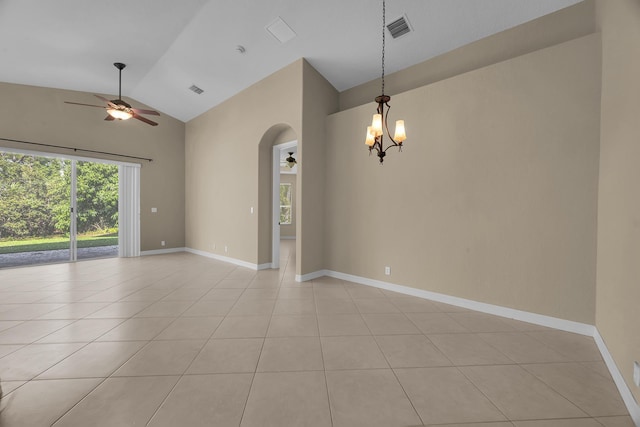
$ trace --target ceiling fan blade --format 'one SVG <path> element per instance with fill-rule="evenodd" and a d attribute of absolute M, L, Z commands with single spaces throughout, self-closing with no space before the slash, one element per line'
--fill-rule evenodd
<path fill-rule="evenodd" d="M 155 115 L 160 116 L 160 113 L 156 112 L 158 111 L 142 109 L 135 108 L 131 108 L 131 110 L 138 114 Z"/>
<path fill-rule="evenodd" d="M 103 120 L 108 121 L 113 121 L 116 119 L 110 115 L 107 115 L 105 119 Z"/>
<path fill-rule="evenodd" d="M 87 106 L 101 108 L 107 108 L 103 106 L 94 105 L 90 104 L 78 103 L 74 102 L 64 101 L 64 103 L 76 105 Z"/>
<path fill-rule="evenodd" d="M 156 126 L 158 125 L 157 123 L 150 120 L 137 114 L 134 111 L 133 117 L 152 126 Z"/>
<path fill-rule="evenodd" d="M 93 95 L 95 96 L 108 104 L 110 108 L 116 108 L 118 107 L 109 100 L 103 97 L 98 95 Z"/>

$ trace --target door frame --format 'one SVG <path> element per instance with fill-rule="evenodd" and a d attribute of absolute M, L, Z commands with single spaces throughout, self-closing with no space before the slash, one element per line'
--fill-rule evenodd
<path fill-rule="evenodd" d="M 272 256 L 271 269 L 279 269 L 280 263 L 280 226 L 279 222 L 280 212 L 280 153 L 284 150 L 298 146 L 298 141 L 296 140 L 291 141 L 273 146 L 272 157 L 272 242 Z"/>
<path fill-rule="evenodd" d="M 70 202 L 70 228 L 69 233 L 70 247 L 69 245 L 70 253 L 70 261 L 77 261 L 77 185 L 77 160 L 71 158 L 71 171 L 70 194 L 71 197 Z"/>

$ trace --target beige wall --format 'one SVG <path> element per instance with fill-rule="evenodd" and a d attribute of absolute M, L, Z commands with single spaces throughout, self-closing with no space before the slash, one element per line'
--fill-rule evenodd
<path fill-rule="evenodd" d="M 323 268 L 324 187 L 325 119 L 328 114 L 337 110 L 337 91 L 314 69 L 304 59 L 300 59 L 186 124 L 186 245 L 191 248 L 230 257 L 253 264 L 263 265 L 271 262 L 271 153 L 273 144 L 298 140 L 298 184 L 295 195 L 297 214 L 296 234 L 297 260 L 296 273 L 302 275 Z M 252 206 L 258 210 L 253 215 L 249 212 Z M 241 168 L 234 159 L 242 159 Z"/>
<path fill-rule="evenodd" d="M 570 7 L 483 39 L 387 76 L 385 80 L 386 93 L 393 95 L 505 60 L 593 33 L 595 29 L 595 0 L 587 0 Z M 379 94 L 381 80 L 378 79 L 339 93 L 340 111 L 370 102 Z M 395 45 L 390 43 L 386 49 L 393 49 Z"/>
<path fill-rule="evenodd" d="M 292 219 L 291 224 L 283 225 L 280 226 L 280 232 L 281 238 L 296 238 L 296 215 L 297 211 L 296 206 L 297 199 L 296 194 L 297 185 L 296 184 L 297 178 L 297 174 L 280 174 L 280 183 L 287 183 L 291 184 L 292 200 L 293 205 L 292 208 Z"/>
<path fill-rule="evenodd" d="M 601 148 L 598 217 L 597 309 L 596 325 L 623 376 L 638 402 L 640 402 L 640 390 L 632 383 L 633 371 L 633 361 L 640 361 L 640 309 L 638 305 L 640 301 L 640 210 L 639 186 L 640 182 L 640 4 L 637 0 L 608 0 L 598 2 L 598 21 L 602 34 L 603 55 L 602 82 Z"/>
<path fill-rule="evenodd" d="M 271 147 L 279 135 L 291 128 L 299 136 L 302 123 L 301 101 L 302 97 L 302 60 L 298 60 L 219 105 L 187 123 L 185 139 L 186 161 L 186 245 L 191 248 L 233 258 L 255 264 L 263 264 L 271 261 L 271 159 Z M 254 215 L 249 211 L 254 206 Z"/>
<path fill-rule="evenodd" d="M 328 151 L 326 121 L 326 116 L 338 110 L 338 93 L 332 85 L 309 64 L 304 60 L 303 75 L 303 89 L 302 108 L 303 118 L 302 137 L 298 145 L 298 186 L 296 195 L 298 200 L 298 221 L 296 231 L 296 255 L 298 260 L 296 274 L 305 275 L 325 268 L 324 252 L 325 242 L 325 192 L 326 158 Z"/>
<path fill-rule="evenodd" d="M 596 228 L 600 99 L 600 36 L 591 35 L 403 93 L 392 98 L 392 119 L 405 118 L 408 137 L 403 153 L 390 149 L 384 165 L 379 167 L 376 156 L 368 156 L 364 142 L 364 132 L 374 110 L 373 103 L 335 114 L 328 119 L 326 231 L 326 268 L 337 271 L 580 322 L 594 324 L 595 296 Z M 384 266 L 391 266 L 391 277 L 384 275 Z"/>
<path fill-rule="evenodd" d="M 0 137 L 5 138 L 110 152 L 148 158 L 152 158 L 154 162 L 141 161 L 141 250 L 148 250 L 184 247 L 184 123 L 166 115 L 154 119 L 160 124 L 156 128 L 135 120 L 120 122 L 107 122 L 102 119 L 106 114 L 98 109 L 64 104 L 65 101 L 95 104 L 101 103 L 93 95 L 87 93 L 4 83 L 0 83 Z M 64 154 L 75 154 L 71 151 L 37 147 L 0 141 L 0 146 Z M 77 152 L 79 156 L 134 162 L 130 159 Z M 133 100 L 128 100 L 132 105 L 149 108 Z M 159 212 L 152 214 L 151 207 L 156 207 Z M 166 247 L 161 247 L 161 240 L 166 241 Z"/>

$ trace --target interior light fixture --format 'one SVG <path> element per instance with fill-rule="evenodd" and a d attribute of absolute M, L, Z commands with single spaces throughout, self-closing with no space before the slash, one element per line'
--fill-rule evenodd
<path fill-rule="evenodd" d="M 285 159 L 286 163 L 287 163 L 288 167 L 292 169 L 297 163 L 296 159 L 293 156 L 293 152 L 289 152 L 289 157 Z"/>
<path fill-rule="evenodd" d="M 108 108 L 107 111 L 108 114 L 115 119 L 122 120 L 127 120 L 133 117 L 133 113 L 129 108 L 125 107 L 121 108 Z"/>
<path fill-rule="evenodd" d="M 389 102 L 391 97 L 384 94 L 385 84 L 385 55 L 386 5 L 384 0 L 382 3 L 382 66 L 381 80 L 382 86 L 381 95 L 375 98 L 375 102 L 378 104 L 376 112 L 373 117 L 371 126 L 367 126 L 367 131 L 365 143 L 369 149 L 369 153 L 376 149 L 380 164 L 383 164 L 384 158 L 388 149 L 392 147 L 398 147 L 399 151 L 402 151 L 402 144 L 406 139 L 406 133 L 404 124 L 404 120 L 397 120 L 396 124 L 394 137 L 391 137 L 388 127 L 387 121 L 390 108 Z M 384 134 L 385 130 L 391 142 L 385 149 L 384 145 Z"/>
<path fill-rule="evenodd" d="M 133 117 L 133 112 L 130 105 L 123 101 L 121 95 L 121 89 L 122 85 L 121 82 L 122 70 L 127 66 L 123 63 L 114 63 L 114 65 L 119 71 L 119 87 L 118 100 L 112 100 L 109 104 L 110 108 L 107 108 L 107 113 L 115 119 L 122 120 L 127 120 Z"/>

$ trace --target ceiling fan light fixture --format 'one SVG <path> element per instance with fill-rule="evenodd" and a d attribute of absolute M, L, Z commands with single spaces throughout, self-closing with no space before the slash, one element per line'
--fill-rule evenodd
<path fill-rule="evenodd" d="M 292 169 L 297 163 L 296 159 L 294 158 L 293 157 L 293 152 L 289 152 L 289 157 L 285 159 L 286 163 L 287 163 L 288 167 Z"/>
<path fill-rule="evenodd" d="M 115 119 L 122 120 L 127 120 L 133 117 L 133 113 L 127 109 L 116 109 L 110 108 L 106 110 L 108 114 Z"/>
<path fill-rule="evenodd" d="M 65 101 L 65 103 L 91 107 L 102 108 L 106 110 L 109 115 L 104 119 L 108 121 L 119 120 L 127 120 L 133 118 L 146 123 L 152 126 L 157 126 L 157 123 L 142 116 L 147 114 L 159 116 L 161 115 L 157 111 L 135 108 L 122 99 L 121 93 L 122 85 L 122 70 L 127 66 L 123 63 L 118 62 L 113 64 L 119 71 L 118 99 L 109 100 L 101 95 L 93 95 L 96 97 L 106 103 L 106 106 L 88 104 Z"/>

